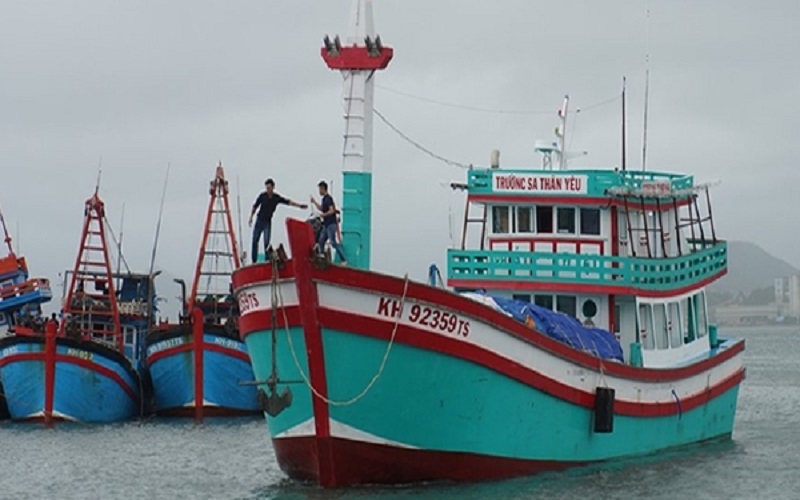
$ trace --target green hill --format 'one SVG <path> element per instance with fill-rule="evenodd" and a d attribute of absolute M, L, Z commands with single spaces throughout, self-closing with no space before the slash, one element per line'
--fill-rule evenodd
<path fill-rule="evenodd" d="M 785 261 L 772 255 L 754 243 L 738 241 L 728 241 L 728 274 L 723 278 L 709 287 L 709 290 L 718 293 L 730 293 L 735 295 L 740 292 L 747 294 L 755 290 L 774 287 L 774 279 L 800 273 L 798 269 Z"/>

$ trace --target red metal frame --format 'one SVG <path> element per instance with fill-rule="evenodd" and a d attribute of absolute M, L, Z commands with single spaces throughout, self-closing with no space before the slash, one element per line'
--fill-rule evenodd
<path fill-rule="evenodd" d="M 237 244 L 230 208 L 228 196 L 228 182 L 225 178 L 224 170 L 220 162 L 216 168 L 214 179 L 211 182 L 210 197 L 200 249 L 190 295 L 186 310 L 191 311 L 196 305 L 197 294 L 200 278 L 203 273 L 203 266 L 207 252 L 208 238 L 213 216 L 223 216 L 232 252 L 233 270 L 240 268 L 239 250 Z M 222 208 L 216 210 L 216 206 Z"/>
<path fill-rule="evenodd" d="M 112 332 L 104 331 L 100 332 L 92 330 L 92 325 L 79 326 L 79 331 L 83 337 L 90 338 L 99 334 L 105 337 L 114 337 L 119 352 L 124 353 L 124 335 L 122 334 L 120 318 L 106 239 L 104 220 L 105 216 L 104 205 L 97 191 L 85 203 L 85 215 L 79 249 L 67 294 L 62 309 L 62 313 L 80 317 L 85 316 L 85 310 L 72 307 L 73 299 L 81 293 L 103 302 L 108 301 L 109 311 L 93 311 L 92 315 L 111 319 L 113 328 Z M 105 285 L 99 290 L 95 289 L 95 293 L 87 293 L 86 286 L 90 282 Z M 59 334 L 64 335 L 67 321 L 62 320 Z M 92 243 L 92 237 L 99 237 L 101 246 Z M 100 260 L 90 260 L 98 257 L 96 253 L 100 253 Z M 79 283 L 83 283 L 82 289 L 78 290 Z"/>

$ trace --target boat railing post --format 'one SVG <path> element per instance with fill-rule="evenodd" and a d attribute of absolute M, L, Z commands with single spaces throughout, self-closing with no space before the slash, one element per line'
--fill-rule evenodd
<path fill-rule="evenodd" d="M 203 357 L 204 353 L 203 344 L 204 338 L 204 319 L 202 310 L 198 307 L 194 307 L 192 311 L 193 352 L 194 358 L 194 368 L 195 372 L 194 383 L 195 409 L 195 421 L 203 421 L 204 399 L 204 361 Z"/>
<path fill-rule="evenodd" d="M 48 320 L 45 325 L 45 394 L 44 417 L 44 423 L 48 426 L 52 424 L 55 378 L 56 339 L 56 323 Z"/>

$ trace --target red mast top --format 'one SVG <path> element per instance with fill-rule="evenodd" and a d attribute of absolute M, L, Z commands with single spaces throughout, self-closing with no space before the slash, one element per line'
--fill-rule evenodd
<path fill-rule="evenodd" d="M 235 235 L 228 197 L 228 182 L 225 177 L 221 161 L 216 168 L 214 179 L 210 183 L 210 196 L 200 250 L 190 296 L 187 306 L 189 312 L 197 305 L 200 283 L 203 278 L 207 279 L 205 294 L 211 294 L 230 295 L 230 275 L 240 267 L 239 252 Z"/>
<path fill-rule="evenodd" d="M 100 198 L 97 190 L 85 203 L 85 216 L 79 249 L 66 297 L 62 308 L 65 318 L 61 323 L 60 334 L 76 334 L 87 339 L 97 340 L 115 345 L 120 352 L 124 352 L 124 338 L 121 331 L 120 319 L 105 231 L 105 218 L 104 203 Z"/>

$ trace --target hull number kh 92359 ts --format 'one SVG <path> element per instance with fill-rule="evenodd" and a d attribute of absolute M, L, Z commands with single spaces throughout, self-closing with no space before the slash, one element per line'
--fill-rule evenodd
<path fill-rule="evenodd" d="M 402 312 L 402 320 L 435 330 L 459 336 L 466 337 L 469 335 L 471 326 L 469 321 L 461 318 L 456 314 L 420 304 L 406 304 Z M 377 307 L 377 314 L 383 316 L 391 318 L 398 318 L 401 313 L 401 304 L 399 300 L 382 297 L 378 300 Z"/>

